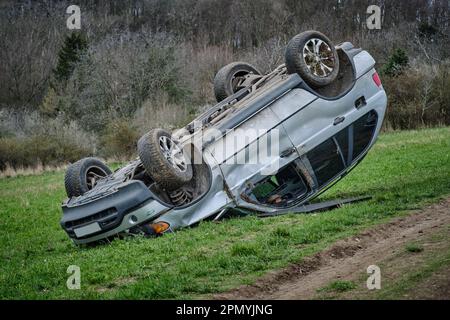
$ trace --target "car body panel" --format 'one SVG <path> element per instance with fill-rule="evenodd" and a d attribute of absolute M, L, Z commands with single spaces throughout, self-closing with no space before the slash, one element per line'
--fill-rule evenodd
<path fill-rule="evenodd" d="M 318 141 L 323 141 L 336 133 L 343 127 L 352 122 L 368 111 L 373 107 L 374 100 L 371 98 L 378 93 L 382 96 L 385 95 L 383 90 L 379 89 L 374 83 L 372 79 L 372 73 L 369 72 L 358 80 L 355 84 L 352 90 L 339 100 L 327 100 L 319 98 L 300 108 L 293 103 L 285 103 L 281 100 L 273 106 L 274 112 L 279 118 L 292 140 L 294 145 L 301 155 L 317 145 Z M 366 106 L 359 108 L 355 108 L 355 101 L 363 95 L 366 100 Z M 337 125 L 333 122 L 339 117 L 344 117 L 344 120 Z M 294 99 L 298 94 L 292 93 Z M 304 89 L 294 89 L 293 92 Z M 291 99 L 289 95 L 284 99 Z M 373 87 L 377 89 L 372 90 Z"/>

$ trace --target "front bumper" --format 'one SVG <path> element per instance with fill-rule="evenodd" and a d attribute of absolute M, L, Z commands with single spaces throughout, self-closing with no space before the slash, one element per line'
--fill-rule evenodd
<path fill-rule="evenodd" d="M 159 202 L 149 189 L 140 181 L 129 181 L 118 186 L 116 190 L 103 196 L 97 196 L 90 201 L 82 198 L 67 201 L 62 205 L 63 212 L 63 216 L 60 222 L 62 227 L 73 241 L 78 244 L 93 242 L 119 233 L 157 217 L 171 208 Z"/>

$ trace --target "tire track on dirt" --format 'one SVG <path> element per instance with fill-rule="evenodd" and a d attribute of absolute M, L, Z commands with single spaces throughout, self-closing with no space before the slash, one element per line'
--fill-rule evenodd
<path fill-rule="evenodd" d="M 376 263 L 380 260 L 388 258 L 400 250 L 404 250 L 404 245 L 408 242 L 427 235 L 432 234 L 444 226 L 450 224 L 450 196 L 436 204 L 431 205 L 423 209 L 414 211 L 409 215 L 396 218 L 387 223 L 375 226 L 364 231 L 357 235 L 336 242 L 329 248 L 284 269 L 270 273 L 257 280 L 255 284 L 243 286 L 225 293 L 214 295 L 215 299 L 310 299 L 314 297 L 317 289 L 323 287 L 334 280 L 348 278 L 365 271 L 368 266 Z"/>

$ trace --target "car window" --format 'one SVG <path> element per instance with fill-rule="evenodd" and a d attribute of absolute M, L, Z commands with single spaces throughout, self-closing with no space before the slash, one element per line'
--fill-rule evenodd
<path fill-rule="evenodd" d="M 345 168 L 341 155 L 335 142 L 333 138 L 331 138 L 322 143 L 318 146 L 312 150 L 307 153 L 307 157 L 316 176 L 317 181 L 320 187 L 325 184 Z"/>
<path fill-rule="evenodd" d="M 372 110 L 357 120 L 352 124 L 341 130 L 333 137 L 327 140 L 312 150 L 307 153 L 307 157 L 316 176 L 319 187 L 325 184 L 342 171 L 346 166 L 350 166 L 354 159 L 355 159 L 365 151 L 373 137 L 376 128 L 377 120 L 377 113 Z"/>
<path fill-rule="evenodd" d="M 273 206 L 280 206 L 278 207 L 288 206 L 300 199 L 307 194 L 308 188 L 300 173 L 294 163 L 291 163 L 283 168 L 276 174 L 272 176 L 268 176 L 257 183 L 255 185 L 250 191 L 250 198 L 260 203 Z"/>
<path fill-rule="evenodd" d="M 351 158 L 349 158 L 349 148 L 350 144 L 349 139 L 349 135 L 351 138 L 351 134 L 350 136 L 348 131 L 353 129 L 351 125 L 338 132 L 335 136 L 336 141 L 338 144 L 341 150 L 344 161 L 346 165 L 350 164 L 351 160 Z"/>
<path fill-rule="evenodd" d="M 353 159 L 357 158 L 363 151 L 367 148 L 371 141 L 375 131 L 377 123 L 377 113 L 373 110 L 357 120 L 353 124 L 353 138 L 354 136 L 353 145 Z"/>

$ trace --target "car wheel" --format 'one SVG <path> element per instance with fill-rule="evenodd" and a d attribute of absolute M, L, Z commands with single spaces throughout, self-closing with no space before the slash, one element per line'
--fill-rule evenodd
<path fill-rule="evenodd" d="M 82 195 L 93 188 L 97 184 L 98 180 L 112 173 L 108 166 L 107 166 L 100 160 L 96 158 L 88 157 L 90 158 L 84 158 L 70 165 L 67 169 L 65 175 L 65 186 L 66 192 L 68 197 L 74 197 Z"/>
<path fill-rule="evenodd" d="M 309 85 L 314 88 L 319 88 L 327 85 L 333 82 L 336 78 L 339 72 L 339 60 L 337 52 L 332 42 L 322 33 L 315 31 L 307 31 L 297 35 L 290 40 L 285 51 L 285 60 L 288 73 L 297 73 Z"/>
<path fill-rule="evenodd" d="M 217 73 L 214 79 L 214 92 L 217 102 L 219 102 L 230 96 L 239 90 L 242 83 L 245 79 L 246 76 L 250 74 L 259 75 L 261 74 L 255 67 L 247 63 L 243 62 L 233 62 L 221 68 Z"/>
<path fill-rule="evenodd" d="M 190 181 L 193 175 L 192 166 L 189 158 L 184 151 L 172 137 L 168 132 L 162 129 L 155 129 L 150 131 L 139 139 L 137 148 L 140 159 L 148 175 L 159 185 L 168 191 L 174 190 L 186 183 Z"/>

